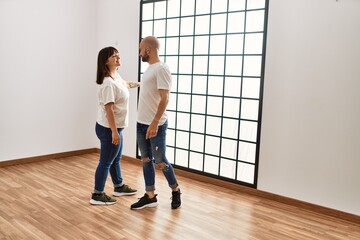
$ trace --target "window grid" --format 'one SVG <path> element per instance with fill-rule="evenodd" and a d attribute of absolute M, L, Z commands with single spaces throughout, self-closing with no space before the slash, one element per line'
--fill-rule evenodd
<path fill-rule="evenodd" d="M 150 35 L 157 36 L 161 44 L 160 56 L 170 67 L 173 77 L 173 87 L 170 100 L 173 101 L 173 106 L 167 110 L 173 118 L 169 124 L 170 140 L 168 144 L 168 159 L 175 167 L 256 188 L 260 135 L 264 64 L 268 0 L 244 0 L 244 8 L 239 10 L 230 10 L 230 3 L 236 0 L 222 0 L 226 5 L 226 10 L 213 12 L 213 0 L 209 0 L 210 6 L 208 13 L 197 13 L 197 5 L 198 1 L 194 1 L 193 9 L 186 7 L 186 11 L 194 14 L 183 14 L 183 5 L 193 1 L 190 0 L 141 0 L 140 38 Z M 247 29 L 249 19 L 248 14 L 263 15 L 262 29 Z M 230 16 L 243 16 L 241 31 L 229 31 Z M 234 45 L 229 45 L 232 38 L 235 42 L 236 37 L 242 39 L 241 50 L 230 52 Z M 251 46 L 250 37 L 260 43 L 255 52 L 247 49 L 247 41 Z M 196 43 L 203 38 L 208 40 L 200 43 L 206 45 L 207 52 L 198 52 Z M 216 33 L 212 31 L 217 28 L 218 21 L 213 23 L 213 19 L 225 21 L 225 28 Z M 229 130 L 224 131 L 227 123 L 236 123 L 236 136 Z M 202 150 L 192 148 L 198 143 L 196 137 L 202 136 Z M 197 129 L 195 118 L 203 118 L 202 129 Z M 262 7 L 248 8 L 248 3 L 253 4 L 257 2 L 264 2 Z M 221 82 L 222 89 L 210 88 L 215 80 Z M 170 11 L 170 4 L 178 3 L 178 9 L 176 13 Z M 192 155 L 202 156 L 201 163 L 193 161 Z M 157 9 L 165 8 L 164 12 L 160 17 L 155 16 Z M 199 79 L 205 79 L 205 86 L 195 86 Z M 207 27 L 197 31 L 201 25 L 201 20 L 207 21 Z M 145 69 L 140 61 L 139 66 L 139 78 Z M 203 102 L 202 109 L 194 108 L 201 98 Z M 231 172 L 226 173 L 225 166 L 233 163 Z M 234 113 L 229 113 L 229 109 L 234 108 L 234 102 L 238 104 Z M 222 47 L 222 50 L 212 48 L 214 43 Z M 241 59 L 241 64 L 234 67 L 233 63 Z M 190 85 L 184 85 L 185 79 L 190 79 Z M 211 165 L 209 170 L 208 162 L 214 162 L 217 166 Z M 242 174 L 246 171 L 252 175 L 247 177 Z M 203 69 L 199 69 L 198 63 L 204 64 Z M 227 143 L 237 146 L 229 149 Z M 232 89 L 231 84 L 236 82 L 236 88 Z M 218 44 L 215 39 L 220 39 L 223 44 Z M 251 89 L 244 95 L 245 88 Z M 182 159 L 186 152 L 187 160 Z M 169 33 L 168 27 L 174 27 Z M 190 167 L 195 164 L 198 168 Z M 155 34 L 160 32 L 164 34 Z"/>

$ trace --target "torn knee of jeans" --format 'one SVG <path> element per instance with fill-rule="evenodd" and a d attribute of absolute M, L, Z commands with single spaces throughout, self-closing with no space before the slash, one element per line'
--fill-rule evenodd
<path fill-rule="evenodd" d="M 168 167 L 168 165 L 163 162 L 159 163 L 156 163 L 156 165 L 158 168 L 158 169 L 162 170 L 166 170 Z"/>
<path fill-rule="evenodd" d="M 141 159 L 143 163 L 146 163 L 152 161 L 148 158 L 145 158 Z"/>

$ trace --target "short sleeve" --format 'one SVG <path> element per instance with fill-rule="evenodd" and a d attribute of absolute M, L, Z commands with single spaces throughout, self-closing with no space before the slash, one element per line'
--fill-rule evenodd
<path fill-rule="evenodd" d="M 107 86 L 103 86 L 99 91 L 99 101 L 104 105 L 105 105 L 112 102 L 114 103 L 115 101 L 115 96 L 113 86 L 109 85 L 105 85 Z"/>
<path fill-rule="evenodd" d="M 169 69 L 166 65 L 164 65 L 160 67 L 156 73 L 157 84 L 157 88 L 159 89 L 163 89 L 170 90 L 171 88 L 171 73 Z"/>

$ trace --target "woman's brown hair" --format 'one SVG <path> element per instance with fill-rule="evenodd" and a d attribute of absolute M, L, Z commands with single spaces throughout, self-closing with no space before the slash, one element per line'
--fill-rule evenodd
<path fill-rule="evenodd" d="M 110 75 L 108 66 L 106 64 L 109 57 L 111 57 L 114 53 L 118 53 L 118 51 L 116 48 L 112 47 L 107 47 L 102 49 L 101 49 L 98 55 L 97 66 L 97 72 L 96 83 L 100 85 L 102 84 L 105 77 Z"/>

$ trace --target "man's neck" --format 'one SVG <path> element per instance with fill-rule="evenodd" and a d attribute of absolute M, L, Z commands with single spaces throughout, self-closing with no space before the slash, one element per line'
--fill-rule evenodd
<path fill-rule="evenodd" d="M 160 61 L 159 57 L 154 57 L 154 59 L 150 59 L 148 63 L 151 65 L 152 64 L 154 64 Z"/>

